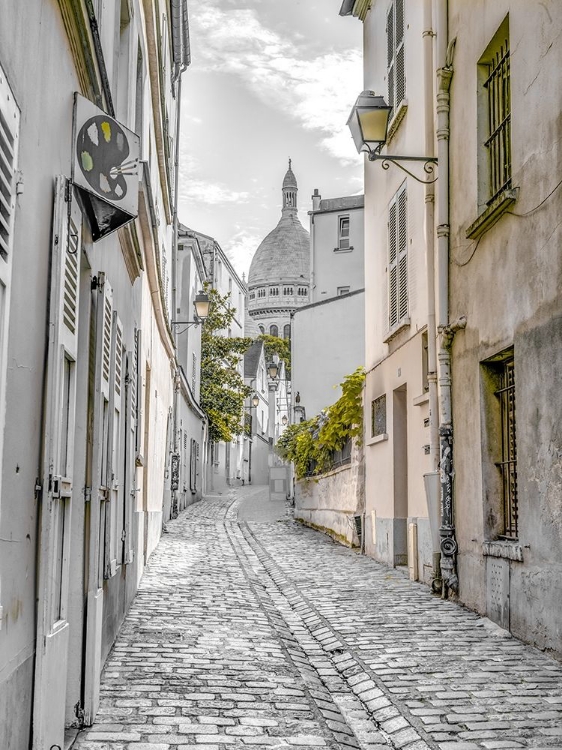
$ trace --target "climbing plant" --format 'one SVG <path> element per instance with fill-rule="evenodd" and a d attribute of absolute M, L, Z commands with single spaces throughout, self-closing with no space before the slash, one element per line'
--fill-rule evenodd
<path fill-rule="evenodd" d="M 279 439 L 277 445 L 278 453 L 283 459 L 294 463 L 297 478 L 322 474 L 330 468 L 333 452 L 342 449 L 349 438 L 356 438 L 360 443 L 363 430 L 363 413 L 362 394 L 365 377 L 364 369 L 360 367 L 353 373 L 345 377 L 341 384 L 342 394 L 336 402 L 311 419 L 297 424 L 289 425 Z"/>
<path fill-rule="evenodd" d="M 256 338 L 264 342 L 266 361 L 270 361 L 276 353 L 281 361 L 285 362 L 286 376 L 290 379 L 291 365 L 291 351 L 290 340 L 263 333 Z"/>
<path fill-rule="evenodd" d="M 245 385 L 242 374 L 237 370 L 242 357 L 252 343 L 251 338 L 229 337 L 221 334 L 229 329 L 236 315 L 236 309 L 229 305 L 229 295 L 222 296 L 207 283 L 204 288 L 210 299 L 209 313 L 202 327 L 201 350 L 201 390 L 200 403 L 208 419 L 210 440 L 214 442 L 224 441 L 228 442 L 244 431 L 244 400 L 251 394 L 251 389 Z"/>

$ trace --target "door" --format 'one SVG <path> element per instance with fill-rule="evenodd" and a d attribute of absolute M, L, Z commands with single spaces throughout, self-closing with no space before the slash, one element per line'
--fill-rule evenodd
<path fill-rule="evenodd" d="M 106 521 L 110 492 L 110 449 L 111 443 L 110 420 L 110 399 L 111 359 L 113 335 L 113 301 L 111 288 L 103 273 L 98 273 L 92 294 L 93 316 L 95 326 L 92 369 L 94 373 L 93 408 L 91 439 L 91 485 L 87 532 L 89 549 L 86 575 L 87 587 L 85 655 L 84 664 L 84 723 L 90 726 L 98 710 L 101 666 L 104 565 L 106 557 Z"/>
<path fill-rule="evenodd" d="M 76 363 L 78 352 L 79 271 L 81 244 L 81 214 L 72 196 L 69 182 L 61 176 L 56 178 L 51 255 L 50 296 L 48 330 L 48 345 L 44 412 L 38 581 L 38 607 L 33 726 L 33 749 L 40 750 L 58 745 L 63 748 L 69 627 L 67 616 L 70 557 L 71 500 L 73 481 L 74 435 L 76 398 Z"/>

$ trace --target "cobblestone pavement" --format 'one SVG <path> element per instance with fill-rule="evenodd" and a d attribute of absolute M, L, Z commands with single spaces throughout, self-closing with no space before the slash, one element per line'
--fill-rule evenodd
<path fill-rule="evenodd" d="M 505 750 L 523 748 L 562 750 L 562 665 L 538 651 L 524 645 L 484 619 L 452 603 L 433 597 L 427 588 L 294 522 L 283 508 L 269 502 L 263 488 L 245 487 L 228 496 L 211 498 L 191 507 L 169 525 L 147 568 L 136 599 L 106 665 L 102 680 L 102 702 L 95 726 L 79 734 L 75 750 L 224 750 L 244 747 L 385 750 Z"/>

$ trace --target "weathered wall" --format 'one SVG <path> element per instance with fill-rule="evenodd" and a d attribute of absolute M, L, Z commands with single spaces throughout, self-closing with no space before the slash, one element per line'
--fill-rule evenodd
<path fill-rule="evenodd" d="M 358 545 L 359 541 L 355 528 L 354 515 L 362 515 L 364 508 L 364 467 L 362 450 L 354 445 L 352 452 L 352 463 L 335 469 L 317 478 L 297 480 L 295 491 L 295 517 L 303 522 L 329 534 L 342 543 L 350 545 Z"/>
<path fill-rule="evenodd" d="M 562 655 L 562 529 L 561 404 L 558 384 L 561 365 L 562 204 L 557 186 L 562 156 L 562 128 L 559 74 L 562 64 L 562 5 L 555 3 L 529 3 L 522 0 L 468 3 L 450 0 L 450 34 L 457 37 L 452 85 L 451 138 L 451 232 L 450 293 L 452 318 L 467 315 L 467 329 L 455 337 L 453 349 L 453 396 L 454 400 L 456 521 L 459 549 L 460 596 L 462 601 L 481 612 L 491 614 L 491 583 L 488 579 L 495 561 L 509 570 L 506 596 L 507 624 L 514 634 L 540 647 Z M 466 238 L 466 229 L 478 217 L 477 63 L 508 13 L 510 35 L 512 183 L 520 193 L 508 212 L 476 241 Z M 484 544 L 496 542 L 499 498 L 495 448 L 490 413 L 495 405 L 482 361 L 513 346 L 515 377 L 519 541 L 504 544 L 500 559 L 486 555 Z M 509 559 L 515 549 L 522 560 Z"/>

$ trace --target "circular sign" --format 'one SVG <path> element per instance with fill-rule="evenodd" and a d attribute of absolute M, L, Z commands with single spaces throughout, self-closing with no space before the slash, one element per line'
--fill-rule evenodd
<path fill-rule="evenodd" d="M 117 201 L 123 199 L 127 192 L 127 186 L 124 174 L 131 173 L 132 164 L 126 161 L 129 154 L 129 146 L 125 132 L 116 121 L 104 115 L 97 115 L 87 120 L 80 129 L 77 139 L 77 155 L 80 168 L 85 178 L 94 191 L 110 201 Z"/>

